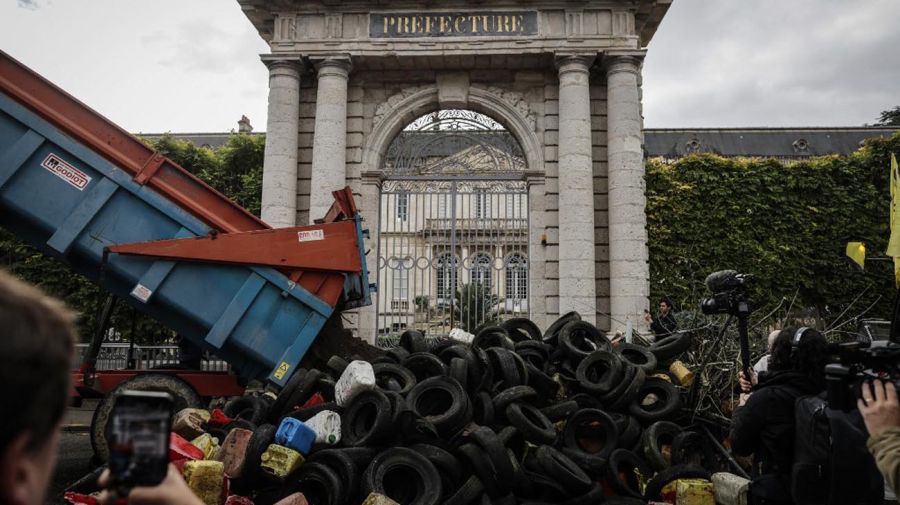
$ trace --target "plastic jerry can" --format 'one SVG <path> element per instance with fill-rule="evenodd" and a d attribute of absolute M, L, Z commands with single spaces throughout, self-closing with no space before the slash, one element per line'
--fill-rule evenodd
<path fill-rule="evenodd" d="M 221 446 L 217 459 L 223 462 L 225 475 L 231 478 L 237 478 L 242 475 L 247 447 L 252 436 L 252 431 L 239 428 L 235 428 L 230 431 L 225 438 Z"/>
<path fill-rule="evenodd" d="M 298 492 L 290 495 L 282 499 L 275 503 L 275 505 L 308 505 L 308 502 L 304 494 Z"/>
<path fill-rule="evenodd" d="M 292 449 L 276 444 L 271 444 L 262 455 L 260 469 L 267 475 L 274 478 L 275 480 L 282 481 L 297 469 L 304 461 L 303 456 L 298 452 Z"/>
<path fill-rule="evenodd" d="M 399 505 L 397 502 L 384 495 L 373 492 L 365 500 L 362 505 Z"/>
<path fill-rule="evenodd" d="M 336 403 L 340 406 L 345 406 L 357 394 L 363 391 L 375 388 L 375 377 L 372 365 L 365 361 L 357 360 L 351 362 L 346 368 L 338 380 L 335 385 L 335 397 Z"/>
<path fill-rule="evenodd" d="M 253 501 L 246 497 L 242 496 L 235 495 L 231 495 L 226 498 L 224 505 L 254 505 Z"/>
<path fill-rule="evenodd" d="M 171 433 L 170 438 L 169 458 L 171 463 L 180 460 L 200 460 L 204 459 L 205 455 L 203 451 L 181 436 L 176 433 Z"/>
<path fill-rule="evenodd" d="M 303 423 L 307 426 L 315 433 L 315 442 L 331 445 L 339 443 L 341 439 L 341 418 L 339 414 L 333 411 L 325 410 L 318 413 Z"/>
<path fill-rule="evenodd" d="M 470 344 L 474 341 L 475 335 L 464 330 L 460 328 L 452 328 L 449 334 L 449 339 L 463 344 Z"/>
<path fill-rule="evenodd" d="M 693 382 L 694 376 L 693 372 L 682 362 L 676 359 L 670 366 L 669 369 L 678 379 L 682 386 L 689 386 Z"/>
<path fill-rule="evenodd" d="M 224 475 L 222 463 L 217 461 L 201 460 L 189 461 L 185 463 L 183 471 L 184 478 L 188 486 L 194 493 L 199 498 L 207 505 L 219 505 L 223 493 Z"/>
<path fill-rule="evenodd" d="M 282 420 L 277 430 L 275 436 L 275 443 L 294 450 L 304 454 L 308 454 L 316 438 L 316 433 L 311 428 L 295 418 L 287 417 Z"/>
<path fill-rule="evenodd" d="M 713 484 L 709 481 L 704 479 L 680 479 L 675 481 L 676 501 L 677 505 L 716 505 L 713 488 Z"/>
<path fill-rule="evenodd" d="M 712 475 L 713 489 L 716 501 L 723 505 L 748 505 L 749 501 L 748 495 L 750 480 L 727 472 L 719 472 Z"/>
<path fill-rule="evenodd" d="M 204 454 L 204 459 L 213 460 L 217 457 L 220 448 L 218 439 L 207 433 L 205 433 L 192 440 L 191 439 L 191 444 L 202 450 Z"/>
<path fill-rule="evenodd" d="M 210 415 L 206 410 L 191 408 L 181 409 L 173 418 L 172 425 L 172 430 L 187 439 L 193 439 L 205 433 L 203 425 L 210 420 Z"/>

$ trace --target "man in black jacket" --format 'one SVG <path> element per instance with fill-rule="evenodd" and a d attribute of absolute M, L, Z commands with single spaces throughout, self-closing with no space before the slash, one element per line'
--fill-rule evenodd
<path fill-rule="evenodd" d="M 780 332 L 773 343 L 767 379 L 754 387 L 751 392 L 742 394 L 740 404 L 734 413 L 731 434 L 732 449 L 735 454 L 746 456 L 753 454 L 752 480 L 750 489 L 752 505 L 789 505 L 793 503 L 790 492 L 793 457 L 795 422 L 794 404 L 797 397 L 817 394 L 824 390 L 823 371 L 826 359 L 826 341 L 823 335 L 814 329 L 786 328 Z M 745 387 L 749 385 L 746 381 L 741 381 Z"/>
<path fill-rule="evenodd" d="M 659 310 L 657 318 L 653 318 L 649 312 L 645 312 L 645 320 L 650 326 L 651 330 L 655 333 L 656 339 L 660 339 L 669 336 L 677 330 L 677 323 L 672 313 L 672 303 L 668 298 L 664 298 L 659 301 Z"/>

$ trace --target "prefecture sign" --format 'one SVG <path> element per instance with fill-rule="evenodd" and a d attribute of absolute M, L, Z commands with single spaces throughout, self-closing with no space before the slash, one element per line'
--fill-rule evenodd
<path fill-rule="evenodd" d="M 463 37 L 504 37 L 528 35 L 536 35 L 538 32 L 536 11 L 514 11 L 510 12 L 457 12 L 419 13 L 370 13 L 370 38 L 376 38 Z"/>

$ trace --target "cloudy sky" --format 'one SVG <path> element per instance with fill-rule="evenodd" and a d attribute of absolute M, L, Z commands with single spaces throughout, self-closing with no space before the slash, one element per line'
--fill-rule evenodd
<path fill-rule="evenodd" d="M 650 127 L 779 126 L 851 126 L 874 122 L 880 111 L 900 104 L 900 0 L 676 0 L 651 44 L 643 75 L 646 125 Z M 0 0 L 0 47 L 125 128 L 137 132 L 179 132 L 224 131 L 234 128 L 241 114 L 247 114 L 257 130 L 265 129 L 267 72 L 257 56 L 268 50 L 234 0 Z"/>

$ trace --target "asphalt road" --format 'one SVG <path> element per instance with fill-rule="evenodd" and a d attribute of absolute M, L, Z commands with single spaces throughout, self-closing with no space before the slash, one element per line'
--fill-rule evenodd
<path fill-rule="evenodd" d="M 93 454 L 88 432 L 84 431 L 76 432 L 63 432 L 61 437 L 57 464 L 47 496 L 47 504 L 60 504 L 65 503 L 62 497 L 63 490 L 70 484 L 81 478 L 91 471 L 90 460 Z"/>

